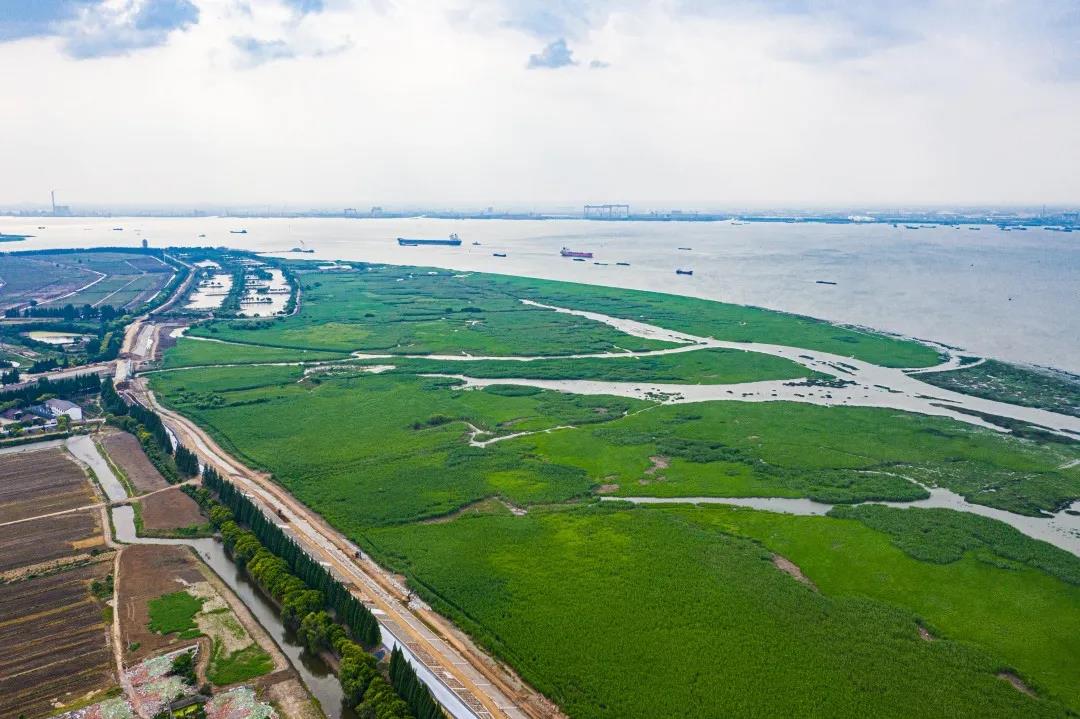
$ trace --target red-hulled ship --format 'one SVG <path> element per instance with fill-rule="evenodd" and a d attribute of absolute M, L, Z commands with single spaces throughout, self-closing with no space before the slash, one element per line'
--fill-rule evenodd
<path fill-rule="evenodd" d="M 593 258 L 593 253 L 589 252 L 573 251 L 563 246 L 560 253 L 562 257 L 581 258 L 586 259 Z"/>

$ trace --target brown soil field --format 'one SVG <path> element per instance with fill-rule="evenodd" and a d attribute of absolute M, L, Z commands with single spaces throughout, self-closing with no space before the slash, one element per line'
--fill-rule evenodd
<path fill-rule="evenodd" d="M 75 557 L 106 548 L 101 525 L 99 510 L 85 510 L 64 515 L 36 519 L 0 526 L 0 572 L 66 557 Z"/>
<path fill-rule="evenodd" d="M 0 523 L 8 522 L 66 510 L 99 502 L 87 475 L 62 447 L 41 450 L 20 452 L 0 455 Z"/>
<path fill-rule="evenodd" d="M 24 713 L 28 719 L 45 716 L 54 712 L 58 704 L 68 704 L 93 691 L 107 689 L 116 685 L 113 654 L 109 642 L 109 629 L 103 618 L 104 604 L 95 599 L 89 591 L 90 581 L 105 577 L 112 569 L 112 562 L 102 562 L 29 580 L 0 585 L 0 645 L 5 649 L 0 655 L 0 717 L 14 717 Z"/>
<path fill-rule="evenodd" d="M 197 503 L 177 487 L 145 496 L 140 501 L 143 528 L 151 533 L 172 530 L 206 524 L 208 520 L 202 514 Z"/>
<path fill-rule="evenodd" d="M 124 649 L 124 662 L 126 667 L 166 650 L 177 649 L 197 642 L 193 640 L 180 641 L 176 637 L 156 634 L 149 629 L 149 600 L 183 589 L 187 583 L 206 581 L 198 566 L 198 560 L 189 547 L 180 545 L 132 545 L 122 549 L 117 580 L 121 639 Z M 140 645 L 133 652 L 128 649 L 135 641 Z"/>
<path fill-rule="evenodd" d="M 122 470 L 136 490 L 143 493 L 165 488 L 169 485 L 147 458 L 138 440 L 131 434 L 124 432 L 115 432 L 109 434 L 102 439 L 102 445 L 113 462 Z"/>

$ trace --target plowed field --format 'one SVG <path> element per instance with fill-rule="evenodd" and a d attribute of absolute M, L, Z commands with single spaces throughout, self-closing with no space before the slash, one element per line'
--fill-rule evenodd
<path fill-rule="evenodd" d="M 0 523 L 48 514 L 98 502 L 88 477 L 80 467 L 62 447 L 41 450 L 20 452 L 0 455 Z"/>
<path fill-rule="evenodd" d="M 108 628 L 101 615 L 104 605 L 93 597 L 89 589 L 90 581 L 104 577 L 112 570 L 112 562 L 102 562 L 38 578 L 0 585 L 0 689 L 0 717 L 14 717 L 23 714 L 29 719 L 51 714 L 58 704 L 68 704 L 94 691 L 108 688 L 116 684 Z"/>
<path fill-rule="evenodd" d="M 131 483 L 139 492 L 149 492 L 164 488 L 169 485 L 146 456 L 138 440 L 131 434 L 124 432 L 111 433 L 102 439 L 102 444 L 111 459 L 124 472 Z"/>

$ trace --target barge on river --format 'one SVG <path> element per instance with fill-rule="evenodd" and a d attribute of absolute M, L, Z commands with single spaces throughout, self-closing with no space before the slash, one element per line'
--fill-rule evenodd
<path fill-rule="evenodd" d="M 398 237 L 397 241 L 400 246 L 430 246 L 434 245 L 441 246 L 459 246 L 463 243 L 456 233 L 451 235 L 446 239 L 419 239 Z"/>

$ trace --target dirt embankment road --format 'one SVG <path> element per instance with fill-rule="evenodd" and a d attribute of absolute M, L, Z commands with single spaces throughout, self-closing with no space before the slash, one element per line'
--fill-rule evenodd
<path fill-rule="evenodd" d="M 505 667 L 485 654 L 444 618 L 409 598 L 409 592 L 389 573 L 366 557 L 360 558 L 358 548 L 268 477 L 245 466 L 223 451 L 211 437 L 191 421 L 159 404 L 141 379 L 133 384 L 129 396 L 159 413 L 166 424 L 189 448 L 193 448 L 205 462 L 216 467 L 265 506 L 282 511 L 293 534 L 311 553 L 334 568 L 342 576 L 351 579 L 365 602 L 382 615 L 380 619 L 400 641 L 404 642 L 455 695 L 479 717 L 505 717 L 509 719 L 544 719 L 564 716 L 556 707 Z"/>

